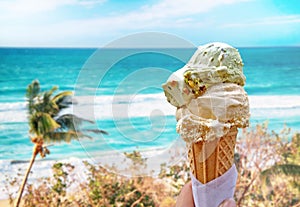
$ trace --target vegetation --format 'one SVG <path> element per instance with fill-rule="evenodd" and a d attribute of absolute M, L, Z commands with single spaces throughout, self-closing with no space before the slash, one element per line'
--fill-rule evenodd
<path fill-rule="evenodd" d="M 40 181 L 40 185 L 35 187 L 31 184 L 27 186 L 27 193 L 23 199 L 25 207 L 34 206 L 81 206 L 91 207 L 114 206 L 131 207 L 152 206 L 175 206 L 176 198 L 184 184 L 189 181 L 189 169 L 185 160 L 181 162 L 172 167 L 166 164 L 161 164 L 161 172 L 158 176 L 138 177 L 129 178 L 108 172 L 105 168 L 85 162 L 85 169 L 87 176 L 84 181 L 79 182 L 72 175 L 76 167 L 71 164 L 65 163 L 57 163 L 52 167 L 53 175 Z M 285 128 L 278 134 L 274 132 L 268 133 L 267 124 L 256 126 L 256 129 L 243 131 L 237 143 L 235 160 L 239 175 L 236 187 L 235 199 L 239 207 L 262 206 L 272 206 L 277 207 L 300 206 L 300 182 L 299 177 L 300 133 L 291 134 L 289 129 Z M 126 153 L 126 157 L 133 160 L 133 165 L 137 164 L 141 164 L 144 160 L 137 151 L 132 153 Z M 67 190 L 72 186 L 76 186 L 75 190 Z M 13 185 L 17 182 L 10 182 Z M 136 169 L 135 165 L 132 169 Z"/>
<path fill-rule="evenodd" d="M 67 91 L 59 93 L 55 96 L 54 93 L 58 88 L 54 86 L 51 90 L 43 92 L 41 91 L 39 82 L 35 79 L 27 88 L 27 92 L 26 94 L 28 111 L 29 131 L 31 141 L 34 145 L 31 159 L 19 191 L 15 206 L 19 206 L 23 192 L 26 183 L 31 169 L 37 155 L 39 154 L 42 158 L 51 153 L 45 144 L 53 142 L 60 142 L 62 141 L 69 142 L 74 139 L 77 140 L 86 137 L 91 138 L 87 133 L 86 135 L 87 130 L 83 130 L 79 127 L 83 121 L 88 121 L 71 114 L 62 114 L 61 112 L 72 104 L 71 95 L 72 97 L 72 92 Z M 92 130 L 93 132 L 106 133 L 105 131 L 99 130 Z"/>
<path fill-rule="evenodd" d="M 239 174 L 237 183 L 235 196 L 238 206 L 274 206 L 279 207 L 296 206 L 300 206 L 300 179 L 300 134 L 296 133 L 291 136 L 289 128 L 284 127 L 282 131 L 279 134 L 274 132 L 268 133 L 267 126 L 267 122 L 262 125 L 258 125 L 255 130 L 249 131 L 244 131 L 242 136 L 237 145 L 236 164 L 238 168 Z"/>

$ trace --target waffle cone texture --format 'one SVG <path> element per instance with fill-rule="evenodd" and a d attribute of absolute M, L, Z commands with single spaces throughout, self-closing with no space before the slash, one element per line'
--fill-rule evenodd
<path fill-rule="evenodd" d="M 233 164 L 234 160 L 234 152 L 236 141 L 236 137 L 238 132 L 236 127 L 232 127 L 228 133 L 224 136 L 218 139 L 211 141 L 200 141 L 192 144 L 189 149 L 188 153 L 188 157 L 192 174 L 203 184 L 207 183 L 216 178 L 224 174 L 228 170 L 230 169 Z"/>

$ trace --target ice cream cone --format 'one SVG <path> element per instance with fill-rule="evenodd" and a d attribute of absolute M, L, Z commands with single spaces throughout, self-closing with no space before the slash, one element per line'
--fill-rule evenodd
<path fill-rule="evenodd" d="M 224 136 L 219 139 L 216 139 L 212 141 L 200 141 L 193 144 L 191 146 L 189 149 L 188 156 L 190 164 L 190 169 L 193 174 L 200 182 L 204 184 L 224 174 L 228 170 L 230 169 L 234 161 L 234 152 L 236 141 L 237 132 L 238 132 L 236 127 L 232 127 L 228 133 Z"/>

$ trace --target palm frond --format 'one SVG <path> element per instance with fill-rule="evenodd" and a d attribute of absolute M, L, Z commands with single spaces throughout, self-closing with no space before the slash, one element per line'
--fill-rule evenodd
<path fill-rule="evenodd" d="M 51 97 L 55 90 L 57 90 L 57 87 L 53 87 L 50 91 L 44 92 L 43 93 L 41 92 L 32 99 L 30 99 L 28 100 L 29 104 L 29 114 L 32 114 L 37 112 L 41 112 L 50 114 L 52 117 L 56 116 L 59 112 L 59 108 L 56 104 L 56 103 L 51 100 L 52 99 Z"/>
<path fill-rule="evenodd" d="M 42 111 L 46 113 L 49 113 L 52 117 L 57 115 L 59 111 L 59 109 L 55 102 L 52 101 L 52 96 L 54 92 L 58 89 L 55 85 L 53 88 L 48 91 L 47 91 L 42 94 L 41 95 L 42 101 L 40 103 L 41 107 L 40 105 L 41 111 Z"/>
<path fill-rule="evenodd" d="M 52 98 L 52 101 L 58 106 L 59 110 L 62 109 L 67 108 L 73 103 L 72 101 L 72 97 L 73 93 L 70 91 L 66 91 L 62 92 L 58 94 Z"/>
<path fill-rule="evenodd" d="M 79 126 L 84 122 L 94 123 L 95 122 L 85 119 L 81 118 L 73 114 L 65 114 L 61 116 L 60 115 L 57 119 L 56 117 L 56 122 L 60 124 L 63 129 L 70 129 L 76 131 L 74 130 L 79 130 Z"/>
<path fill-rule="evenodd" d="M 94 123 L 93 121 L 81 118 L 73 114 L 65 114 L 55 119 L 58 124 L 60 124 L 61 128 L 58 129 L 58 131 L 66 131 L 71 130 L 79 132 L 93 133 L 98 134 L 104 134 L 108 135 L 109 134 L 107 131 L 99 129 L 95 129 L 83 128 L 80 127 L 83 125 L 83 122 Z"/>
<path fill-rule="evenodd" d="M 36 80 L 35 80 L 29 85 L 28 86 L 26 92 L 26 98 L 28 99 L 28 103 L 27 105 L 29 113 L 29 114 L 33 113 L 34 109 L 34 99 L 39 95 L 40 91 L 40 86 L 38 81 Z"/>
<path fill-rule="evenodd" d="M 50 100 L 50 98 L 53 94 L 54 92 L 58 90 L 58 87 L 57 86 L 53 86 L 49 91 L 44 92 L 44 96 L 50 97 L 49 98 Z"/>
<path fill-rule="evenodd" d="M 46 133 L 44 136 L 44 143 L 48 143 L 46 144 L 53 143 L 58 143 L 65 142 L 69 143 L 74 140 L 84 139 L 85 138 L 92 139 L 92 137 L 88 135 L 76 131 L 70 130 L 71 131 L 63 132 L 58 131 L 54 132 Z"/>
<path fill-rule="evenodd" d="M 107 131 L 99 129 L 86 129 L 83 131 L 92 132 L 98 134 L 102 134 L 109 135 L 109 133 Z"/>
<path fill-rule="evenodd" d="M 30 127 L 30 131 L 31 133 L 35 133 L 38 135 L 42 135 L 46 133 L 52 132 L 61 127 L 50 115 L 46 113 L 39 112 L 34 114 L 30 117 L 29 123 Z"/>
<path fill-rule="evenodd" d="M 38 95 L 40 92 L 40 85 L 38 80 L 34 80 L 31 84 L 28 85 L 26 92 L 26 97 L 29 99 L 33 99 L 38 96 Z"/>

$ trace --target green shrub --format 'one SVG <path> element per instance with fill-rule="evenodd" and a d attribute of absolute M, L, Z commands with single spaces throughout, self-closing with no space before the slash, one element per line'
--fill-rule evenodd
<path fill-rule="evenodd" d="M 76 166 L 66 163 L 57 163 L 52 166 L 53 174 L 52 178 L 45 178 L 39 181 L 40 185 L 34 187 L 31 183 L 27 188 L 27 192 L 23 199 L 25 207 L 43 206 L 56 207 L 76 206 L 85 207 L 107 207 L 156 206 L 166 207 L 175 206 L 176 198 L 180 191 L 183 185 L 189 181 L 189 169 L 185 160 L 173 166 L 170 166 L 165 163 L 161 164 L 161 169 L 158 176 L 131 177 L 131 178 L 111 173 L 103 167 L 84 162 L 87 173 L 87 180 L 78 183 L 71 175 Z M 300 205 L 300 182 L 299 178 L 300 152 L 300 133 L 295 133 L 292 137 L 288 128 L 284 128 L 280 133 L 268 132 L 267 124 L 262 124 L 253 129 L 244 130 L 239 138 L 238 137 L 235 157 L 235 161 L 239 174 L 236 187 L 235 198 L 237 205 L 243 207 L 258 206 L 256 207 L 265 206 L 283 207 L 292 206 L 296 207 Z M 127 158 L 132 160 L 133 165 L 131 169 L 136 169 L 137 165 L 141 165 L 145 164 L 145 160 L 138 152 L 126 153 Z M 68 191 L 69 186 L 76 184 L 76 191 L 72 192 Z M 15 185 L 17 179 L 11 179 L 11 185 Z"/>

